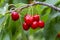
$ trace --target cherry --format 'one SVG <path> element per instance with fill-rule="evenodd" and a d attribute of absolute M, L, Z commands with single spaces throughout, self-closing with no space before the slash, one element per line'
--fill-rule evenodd
<path fill-rule="evenodd" d="M 41 28 L 45 27 L 44 26 L 44 22 L 40 20 L 39 22 L 38 20 L 38 26 Z"/>
<path fill-rule="evenodd" d="M 38 26 L 38 22 L 36 21 L 34 21 L 31 26 L 32 29 L 36 29 Z"/>
<path fill-rule="evenodd" d="M 27 25 L 31 25 L 33 21 L 33 17 L 29 15 L 26 15 L 24 18 L 24 19 L 27 24 Z"/>
<path fill-rule="evenodd" d="M 24 16 L 24 20 L 25 22 L 27 18 L 31 17 L 31 15 L 27 14 Z"/>
<path fill-rule="evenodd" d="M 17 20 L 19 19 L 19 14 L 16 12 L 12 12 L 11 14 L 12 20 L 16 21 Z"/>
<path fill-rule="evenodd" d="M 27 31 L 30 27 L 24 22 L 23 25 L 23 29 Z"/>
<path fill-rule="evenodd" d="M 39 21 L 39 15 L 34 15 L 33 18 L 34 21 Z"/>
<path fill-rule="evenodd" d="M 60 33 L 59 34 L 58 32 L 57 37 L 60 38 Z"/>

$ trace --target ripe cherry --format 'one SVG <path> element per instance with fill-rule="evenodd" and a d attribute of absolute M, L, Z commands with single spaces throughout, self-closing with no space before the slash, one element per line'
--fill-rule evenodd
<path fill-rule="evenodd" d="M 57 37 L 60 38 L 60 33 L 59 34 L 58 32 Z"/>
<path fill-rule="evenodd" d="M 33 18 L 34 21 L 39 21 L 39 15 L 34 15 Z"/>
<path fill-rule="evenodd" d="M 32 29 L 36 29 L 38 26 L 38 22 L 36 21 L 34 21 L 31 26 Z"/>
<path fill-rule="evenodd" d="M 23 25 L 23 29 L 27 31 L 30 27 L 24 22 Z"/>
<path fill-rule="evenodd" d="M 45 27 L 44 26 L 44 22 L 40 20 L 38 23 L 38 26 L 41 28 Z"/>
<path fill-rule="evenodd" d="M 19 14 L 16 12 L 12 12 L 11 14 L 12 20 L 16 21 L 17 20 L 19 19 Z"/>
<path fill-rule="evenodd" d="M 27 24 L 27 25 L 31 25 L 33 21 L 33 17 L 29 15 L 26 15 L 24 18 L 24 19 Z"/>

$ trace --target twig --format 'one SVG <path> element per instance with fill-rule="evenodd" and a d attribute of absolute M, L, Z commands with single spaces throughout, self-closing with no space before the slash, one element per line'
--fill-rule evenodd
<path fill-rule="evenodd" d="M 15 11 L 20 10 L 18 11 L 22 11 L 22 9 L 27 8 L 31 6 L 38 5 L 36 4 L 47 6 L 52 8 L 58 11 L 60 11 L 60 8 L 57 7 L 51 4 L 50 4 L 43 2 L 35 2 L 31 4 L 27 4 L 27 5 L 20 8 L 15 9 Z"/>

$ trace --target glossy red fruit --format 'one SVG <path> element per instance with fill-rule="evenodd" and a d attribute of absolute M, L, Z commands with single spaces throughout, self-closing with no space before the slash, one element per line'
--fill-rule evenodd
<path fill-rule="evenodd" d="M 23 25 L 23 29 L 27 31 L 30 27 L 24 22 Z"/>
<path fill-rule="evenodd" d="M 60 33 L 59 34 L 58 32 L 57 37 L 60 38 Z"/>
<path fill-rule="evenodd" d="M 12 20 L 16 21 L 17 20 L 19 19 L 19 14 L 16 12 L 12 12 L 11 14 Z"/>
<path fill-rule="evenodd" d="M 38 20 L 38 25 L 40 28 L 44 28 L 44 22 L 40 20 L 39 22 Z"/>
<path fill-rule="evenodd" d="M 31 25 L 33 21 L 33 17 L 29 15 L 26 15 L 24 18 L 24 19 L 27 24 L 27 25 Z"/>
<path fill-rule="evenodd" d="M 38 15 L 34 15 L 33 18 L 34 21 L 39 21 L 39 17 L 41 16 Z"/>
<path fill-rule="evenodd" d="M 32 16 L 28 14 L 27 13 L 24 17 L 24 21 L 26 21 L 26 18 L 28 18 Z"/>
<path fill-rule="evenodd" d="M 32 29 L 36 29 L 38 26 L 38 22 L 36 21 L 34 21 L 31 26 Z"/>

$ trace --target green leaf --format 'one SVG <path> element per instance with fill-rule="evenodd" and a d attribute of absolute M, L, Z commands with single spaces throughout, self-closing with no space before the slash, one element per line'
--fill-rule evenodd
<path fill-rule="evenodd" d="M 5 0 L 0 0 L 0 8 L 2 6 Z"/>
<path fill-rule="evenodd" d="M 13 0 L 8 0 L 9 5 L 10 4 L 13 4 Z"/>
<path fill-rule="evenodd" d="M 4 23 L 5 17 L 4 16 L 0 18 L 0 25 L 2 25 L 3 21 Z"/>
<path fill-rule="evenodd" d="M 4 24 L 3 24 L 5 20 L 5 16 L 2 16 L 0 19 L 0 32 L 1 32 Z"/>
<path fill-rule="evenodd" d="M 44 2 L 54 5 L 60 0 L 47 0 Z"/>
<path fill-rule="evenodd" d="M 42 1 L 42 2 L 47 0 L 36 0 L 38 1 Z"/>
<path fill-rule="evenodd" d="M 45 23 L 48 19 L 51 11 L 51 8 L 46 7 L 46 9 L 45 7 L 41 14 L 41 21 L 42 19 Z"/>
<path fill-rule="evenodd" d="M 19 3 L 28 3 L 28 0 L 13 0 L 13 2 L 14 4 Z"/>
<path fill-rule="evenodd" d="M 57 12 L 53 15 L 52 15 L 50 19 L 49 18 L 49 22 L 48 20 L 46 24 L 44 31 L 45 29 L 44 34 L 45 32 L 45 39 L 48 40 L 55 40 L 56 38 L 57 33 L 60 32 L 60 28 L 59 30 L 60 26 L 60 20 L 59 22 L 60 18 L 60 13 L 58 12 Z"/>
<path fill-rule="evenodd" d="M 10 40 L 10 35 L 6 33 L 3 39 L 4 40 Z"/>
<path fill-rule="evenodd" d="M 44 32 L 44 29 L 40 29 L 38 30 L 33 34 L 34 40 L 36 39 L 39 40 L 45 40 L 44 34 L 43 30 Z"/>
<path fill-rule="evenodd" d="M 17 4 L 13 4 L 18 8 L 19 8 L 23 6 L 25 6 L 27 5 L 23 3 L 19 3 Z"/>
<path fill-rule="evenodd" d="M 0 14 L 5 15 L 5 13 L 6 13 L 8 8 L 8 4 L 7 3 L 4 7 L 0 8 Z"/>

